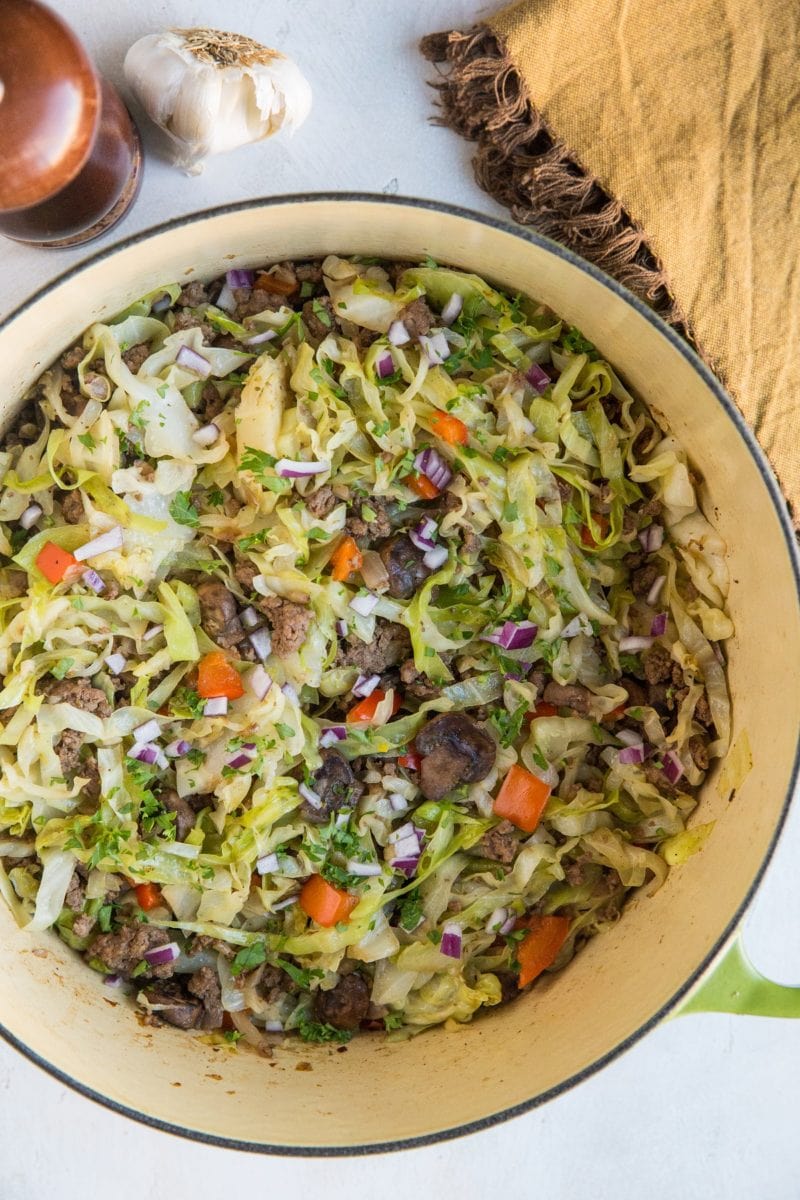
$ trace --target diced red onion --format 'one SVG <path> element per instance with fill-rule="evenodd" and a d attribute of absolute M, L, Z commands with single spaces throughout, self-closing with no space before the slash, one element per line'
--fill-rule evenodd
<path fill-rule="evenodd" d="M 662 526 L 657 523 L 653 523 L 640 532 L 639 539 L 646 552 L 654 552 L 662 546 L 664 537 L 664 531 Z"/>
<path fill-rule="evenodd" d="M 234 312 L 237 306 L 237 301 L 230 286 L 226 281 L 218 296 L 216 303 L 218 307 L 229 314 Z"/>
<path fill-rule="evenodd" d="M 164 628 L 163 624 L 159 624 L 147 628 L 142 636 L 142 641 L 147 642 L 155 638 L 162 632 Z"/>
<path fill-rule="evenodd" d="M 210 698 L 205 701 L 204 708 L 204 716 L 209 717 L 222 716 L 227 714 L 228 710 L 228 698 L 224 696 Z"/>
<path fill-rule="evenodd" d="M 448 555 L 448 550 L 446 546 L 437 546 L 423 554 L 423 560 L 424 564 L 428 569 L 433 571 L 437 570 L 447 561 Z"/>
<path fill-rule="evenodd" d="M 98 594 L 105 589 L 105 585 L 100 575 L 93 569 L 90 568 L 82 573 L 82 579 L 85 585 Z"/>
<path fill-rule="evenodd" d="M 278 475 L 284 478 L 302 478 L 324 473 L 330 469 L 330 463 L 322 461 L 313 461 L 281 459 L 275 463 L 275 470 Z"/>
<path fill-rule="evenodd" d="M 154 741 L 160 734 L 160 723 L 154 718 L 138 726 L 133 731 L 133 735 L 134 739 L 137 743 L 144 744 Z"/>
<path fill-rule="evenodd" d="M 270 632 L 265 628 L 261 627 L 254 630 L 248 635 L 248 639 L 259 658 L 263 662 L 269 657 L 272 648 Z"/>
<path fill-rule="evenodd" d="M 355 596 L 349 603 L 349 607 L 361 616 L 366 617 L 371 614 L 378 603 L 379 597 L 371 593 L 366 593 L 368 594 Z"/>
<path fill-rule="evenodd" d="M 390 806 L 395 813 L 402 813 L 408 810 L 408 799 L 399 793 L 389 793 L 387 797 Z"/>
<path fill-rule="evenodd" d="M 643 743 L 639 742 L 638 744 L 625 746 L 618 752 L 618 760 L 620 764 L 627 765 L 639 764 L 644 762 L 645 756 L 645 751 Z"/>
<path fill-rule="evenodd" d="M 658 600 L 666 579 L 666 575 L 661 575 L 655 579 L 647 595 L 647 603 L 654 607 Z"/>
<path fill-rule="evenodd" d="M 441 940 L 439 946 L 440 952 L 444 955 L 456 959 L 460 959 L 462 951 L 462 933 L 461 928 L 457 924 L 448 922 L 443 927 Z"/>
<path fill-rule="evenodd" d="M 348 860 L 346 863 L 346 869 L 350 874 L 361 877 L 371 877 L 380 875 L 383 869 L 379 863 L 366 863 L 355 860 Z"/>
<path fill-rule="evenodd" d="M 272 905 L 272 911 L 275 912 L 285 909 L 297 903 L 299 898 L 297 894 L 281 899 Z"/>
<path fill-rule="evenodd" d="M 201 427 L 193 433 L 192 437 L 194 442 L 203 447 L 211 446 L 218 438 L 221 432 L 219 428 L 215 423 L 212 422 Z"/>
<path fill-rule="evenodd" d="M 486 930 L 490 932 L 494 931 L 498 932 L 509 916 L 508 908 L 501 907 L 494 910 L 490 916 L 486 924 Z"/>
<path fill-rule="evenodd" d="M 166 293 L 153 302 L 151 306 L 151 311 L 156 313 L 164 311 L 171 306 L 171 299 L 168 293 Z"/>
<path fill-rule="evenodd" d="M 323 731 L 319 739 L 319 745 L 323 748 L 327 748 L 335 745 L 340 741 L 345 740 L 347 736 L 347 732 L 344 726 L 331 726 Z"/>
<path fill-rule="evenodd" d="M 380 378 L 385 378 L 391 375 L 394 370 L 394 361 L 390 352 L 386 351 L 376 359 L 375 365 L 376 375 Z"/>
<path fill-rule="evenodd" d="M 322 805 L 322 801 L 320 795 L 306 784 L 301 782 L 298 789 L 301 796 L 315 809 L 321 809 Z"/>
<path fill-rule="evenodd" d="M 424 351 L 430 365 L 435 366 L 440 365 L 450 356 L 450 349 L 446 339 L 443 333 L 440 331 L 432 335 L 421 335 L 418 340 Z"/>
<path fill-rule="evenodd" d="M 651 624 L 651 636 L 658 637 L 662 636 L 666 633 L 668 617 L 666 611 L 655 615 Z"/>
<path fill-rule="evenodd" d="M 299 696 L 297 691 L 293 684 L 287 682 L 281 685 L 281 692 L 294 704 L 299 705 Z"/>
<path fill-rule="evenodd" d="M 399 859 L 393 859 L 391 864 L 392 870 L 401 872 L 408 878 L 412 877 L 418 868 L 420 860 L 420 856 L 412 856 Z"/>
<path fill-rule="evenodd" d="M 535 623 L 528 621 L 516 622 L 506 621 L 502 626 L 487 634 L 481 635 L 480 639 L 497 645 L 508 650 L 524 649 L 532 645 L 538 633 L 538 627 Z"/>
<path fill-rule="evenodd" d="M 248 606 L 240 613 L 240 619 L 244 627 L 249 630 L 257 628 L 261 623 L 261 619 L 259 615 L 252 606 Z"/>
<path fill-rule="evenodd" d="M 182 345 L 179 350 L 176 356 L 176 363 L 204 379 L 206 379 L 212 374 L 212 364 L 204 356 L 200 354 L 191 347 L 187 345 Z"/>
<path fill-rule="evenodd" d="M 400 859 L 418 857 L 420 853 L 421 849 L 416 835 L 410 835 L 399 840 L 392 844 L 392 859 Z"/>
<path fill-rule="evenodd" d="M 251 753 L 245 752 L 244 748 L 230 759 L 227 765 L 234 770 L 239 770 L 251 764 L 254 757 Z"/>
<path fill-rule="evenodd" d="M 74 557 L 80 562 L 120 548 L 123 544 L 123 532 L 121 526 L 117 525 L 109 530 L 79 547 L 73 551 Z"/>
<path fill-rule="evenodd" d="M 343 619 L 338 619 L 335 624 L 335 628 L 336 632 L 339 637 L 346 637 L 348 632 L 348 627 L 347 622 Z"/>
<path fill-rule="evenodd" d="M 425 517 L 417 526 L 409 531 L 409 538 L 416 547 L 424 552 L 433 549 L 435 545 L 435 540 L 438 530 L 438 526 L 435 520 L 429 517 Z"/>
<path fill-rule="evenodd" d="M 626 653 L 637 653 L 649 649 L 653 643 L 654 638 L 643 636 L 624 636 L 619 643 L 619 651 Z"/>
<path fill-rule="evenodd" d="M 614 734 L 625 746 L 634 746 L 642 744 L 642 738 L 640 733 L 634 730 L 628 729 L 622 729 Z"/>
<path fill-rule="evenodd" d="M 371 695 L 380 682 L 380 674 L 373 674 L 369 676 L 360 673 L 352 688 L 352 694 L 357 697 L 362 698 L 366 698 Z"/>
<path fill-rule="evenodd" d="M 264 1022 L 264 1028 L 265 1032 L 280 1033 L 284 1032 L 284 1025 L 280 1020 L 274 1019 L 276 1020 L 268 1020 Z M 273 911 L 274 911 L 277 906 L 273 906 Z"/>
<path fill-rule="evenodd" d="M 249 347 L 265 343 L 272 340 L 276 337 L 276 330 L 268 329 L 246 338 L 240 338 L 241 344 Z"/>
<path fill-rule="evenodd" d="M 263 856 L 256 861 L 256 870 L 260 875 L 271 874 L 277 872 L 279 866 L 278 857 L 274 852 Z"/>
<path fill-rule="evenodd" d="M 515 913 L 511 912 L 498 931 L 502 935 L 506 935 L 510 933 L 514 930 L 517 921 L 517 917 Z"/>
<path fill-rule="evenodd" d="M 684 767 L 678 755 L 674 751 L 670 750 L 664 753 L 662 757 L 663 765 L 663 771 L 670 783 L 674 785 L 680 779 L 684 772 Z"/>
<path fill-rule="evenodd" d="M 113 674 L 118 675 L 123 671 L 127 665 L 127 660 L 120 652 L 115 652 L 105 657 L 104 662 Z"/>
<path fill-rule="evenodd" d="M 246 269 L 231 269 L 226 272 L 226 283 L 232 289 L 252 287 L 255 277 L 254 272 Z"/>
<path fill-rule="evenodd" d="M 396 320 L 390 325 L 387 336 L 389 341 L 392 345 L 399 346 L 404 345 L 410 341 L 411 336 L 405 324 L 400 320 Z"/>
<path fill-rule="evenodd" d="M 177 739 L 166 745 L 164 752 L 168 757 L 177 758 L 185 756 L 191 748 L 191 744 L 184 739 Z"/>
<path fill-rule="evenodd" d="M 121 975 L 115 973 L 113 974 L 106 975 L 103 980 L 104 985 L 110 987 L 117 987 L 121 986 L 123 981 Z"/>
<path fill-rule="evenodd" d="M 461 294 L 457 293 L 453 293 L 448 299 L 441 312 L 441 320 L 444 325 L 451 325 L 461 312 L 463 305 L 463 298 Z"/>
<path fill-rule="evenodd" d="M 526 379 L 538 394 L 542 394 L 550 385 L 552 381 L 546 371 L 537 363 L 532 363 L 524 375 Z"/>
<path fill-rule="evenodd" d="M 19 524 L 23 529 L 28 530 L 35 524 L 42 515 L 43 511 L 42 507 L 38 504 L 32 502 L 23 512 L 19 518 Z"/>
<path fill-rule="evenodd" d="M 271 688 L 273 681 L 262 665 L 258 664 L 248 671 L 245 677 L 245 681 L 247 685 L 259 701 L 263 701 Z"/>
<path fill-rule="evenodd" d="M 387 844 L 395 844 L 407 837 L 412 836 L 416 836 L 416 831 L 413 823 L 409 821 L 394 830 L 388 835 Z"/>
<path fill-rule="evenodd" d="M 176 960 L 180 955 L 180 949 L 176 942 L 171 942 L 165 945 L 156 947 L 150 950 L 144 952 L 143 958 L 152 966 L 159 966 L 167 964 Z"/>
<path fill-rule="evenodd" d="M 152 743 L 144 745 L 133 745 L 128 753 L 130 757 L 136 759 L 149 765 L 156 765 L 159 755 L 159 748 Z"/>
<path fill-rule="evenodd" d="M 424 475 L 441 491 L 447 487 L 452 479 L 452 472 L 448 464 L 434 448 L 430 447 L 418 453 L 414 461 L 414 466 L 417 471 Z"/>

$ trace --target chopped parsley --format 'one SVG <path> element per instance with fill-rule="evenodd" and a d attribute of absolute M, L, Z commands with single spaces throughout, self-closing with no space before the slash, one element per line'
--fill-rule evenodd
<path fill-rule="evenodd" d="M 509 747 L 519 738 L 525 716 L 529 708 L 528 703 L 524 700 L 511 714 L 503 707 L 493 708 L 490 714 L 490 721 L 498 732 L 502 747 Z"/>
<path fill-rule="evenodd" d="M 353 1031 L 339 1029 L 329 1024 L 318 1022 L 303 1016 L 297 1027 L 298 1034 L 305 1042 L 321 1043 L 334 1042 L 344 1044 L 348 1043 L 353 1037 Z"/>
<path fill-rule="evenodd" d="M 424 915 L 419 888 L 415 888 L 404 896 L 399 906 L 399 925 L 408 932 L 412 932 L 420 923 Z"/>
<path fill-rule="evenodd" d="M 306 969 L 300 968 L 289 962 L 279 958 L 275 960 L 275 965 L 284 971 L 297 985 L 306 990 L 310 988 L 312 979 L 319 978 L 324 978 L 324 971 L 316 968 Z"/>
<path fill-rule="evenodd" d="M 251 971 L 266 961 L 266 948 L 264 942 L 260 940 L 240 949 L 230 964 L 231 975 L 235 977 L 243 973 Z"/>
<path fill-rule="evenodd" d="M 78 441 L 85 446 L 88 450 L 92 451 L 97 448 L 97 443 L 91 434 L 87 432 L 83 434 L 78 435 Z"/>
<path fill-rule="evenodd" d="M 176 523 L 196 528 L 199 524 L 199 514 L 197 509 L 191 502 L 190 493 L 178 491 L 175 495 L 169 507 L 170 514 Z"/>
<path fill-rule="evenodd" d="M 50 672 L 57 680 L 63 680 L 76 661 L 72 658 L 62 658 L 56 665 L 52 667 Z"/>

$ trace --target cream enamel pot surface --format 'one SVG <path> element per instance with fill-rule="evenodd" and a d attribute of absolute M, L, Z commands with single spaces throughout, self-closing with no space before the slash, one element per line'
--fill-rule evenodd
<path fill-rule="evenodd" d="M 747 730 L 754 766 L 733 796 L 718 787 L 718 770 L 707 781 L 694 822 L 716 821 L 711 839 L 654 894 L 634 897 L 614 929 L 591 940 L 561 974 L 542 978 L 527 996 L 453 1032 L 437 1029 L 399 1045 L 365 1035 L 344 1050 L 286 1039 L 271 1062 L 245 1051 L 214 1048 L 179 1030 L 142 1027 L 125 1001 L 113 1003 L 97 976 L 53 934 L 20 932 L 4 906 L 0 914 L 0 1023 L 6 1039 L 65 1083 L 125 1114 L 180 1134 L 244 1149 L 297 1154 L 353 1153 L 418 1144 L 478 1129 L 549 1099 L 605 1064 L 670 1012 L 718 1009 L 800 1016 L 800 990 L 777 987 L 754 975 L 733 937 L 774 848 L 794 788 L 798 766 L 800 625 L 798 558 L 787 510 L 770 470 L 730 399 L 684 343 L 634 298 L 593 268 L 547 240 L 488 218 L 426 202 L 344 195 L 273 198 L 185 217 L 104 250 L 29 300 L 0 329 L 5 425 L 25 389 L 84 328 L 167 281 L 211 277 L 228 268 L 342 252 L 419 259 L 427 255 L 475 272 L 503 287 L 535 296 L 581 329 L 684 444 L 701 479 L 703 507 L 727 543 L 731 580 L 729 608 L 737 630 L 728 647 L 735 736 Z"/>

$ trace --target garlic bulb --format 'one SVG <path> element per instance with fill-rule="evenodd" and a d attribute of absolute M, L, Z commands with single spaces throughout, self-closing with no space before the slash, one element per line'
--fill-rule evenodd
<path fill-rule="evenodd" d="M 242 35 L 200 28 L 196 29 L 173 29 L 145 36 L 130 47 L 124 62 L 125 77 L 151 119 L 169 135 L 176 147 L 175 162 L 195 173 L 201 170 L 204 157 L 269 137 L 284 128 L 299 128 L 311 108 L 311 88 L 295 63 L 285 56 Z"/>

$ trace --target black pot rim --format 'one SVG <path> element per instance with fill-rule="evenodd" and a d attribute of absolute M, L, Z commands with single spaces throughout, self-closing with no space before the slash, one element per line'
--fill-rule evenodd
<path fill-rule="evenodd" d="M 272 196 L 234 202 L 199 210 L 150 227 L 100 249 L 41 287 L 0 322 L 0 334 L 38 301 L 45 293 L 120 251 L 174 229 L 223 215 L 261 208 L 270 209 L 293 204 L 326 203 L 368 203 L 400 208 L 415 208 L 469 220 L 539 246 L 584 272 L 622 299 L 662 334 L 703 379 L 745 443 L 771 498 L 782 529 L 794 576 L 796 597 L 800 605 L 800 556 L 786 501 L 766 457 L 742 415 L 713 374 L 681 336 L 622 285 L 563 246 L 533 230 L 496 217 L 435 200 L 357 192 L 337 191 Z M 525 1114 L 572 1089 L 623 1054 L 674 1011 L 716 959 L 735 932 L 760 885 L 780 837 L 800 774 L 800 736 L 799 732 L 789 787 L 767 851 L 746 895 L 704 960 L 668 1001 L 641 1026 L 593 1063 L 543 1093 L 477 1120 L 411 1138 L 353 1146 L 295 1146 L 252 1142 L 215 1135 L 156 1118 L 111 1099 L 48 1062 L 0 1023 L 0 1035 L 21 1054 L 63 1084 L 108 1109 L 154 1129 L 211 1146 L 248 1152 L 290 1157 L 317 1158 L 371 1155 L 429 1146 L 491 1128 L 510 1119 Z"/>

